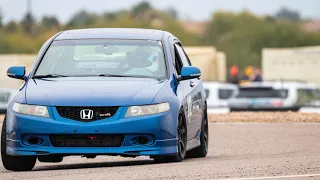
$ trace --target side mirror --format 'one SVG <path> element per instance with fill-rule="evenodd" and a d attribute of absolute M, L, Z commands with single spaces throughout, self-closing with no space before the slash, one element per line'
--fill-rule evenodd
<path fill-rule="evenodd" d="M 8 77 L 18 79 L 24 80 L 26 79 L 25 75 L 26 71 L 24 66 L 14 66 L 10 67 L 7 71 L 7 73 Z"/>
<path fill-rule="evenodd" d="M 181 80 L 186 80 L 190 79 L 199 78 L 201 76 L 201 72 L 199 68 L 192 66 L 188 66 L 190 67 L 183 67 L 181 71 Z"/>

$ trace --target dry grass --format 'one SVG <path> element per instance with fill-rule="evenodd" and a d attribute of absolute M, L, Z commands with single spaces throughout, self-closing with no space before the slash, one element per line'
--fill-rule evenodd
<path fill-rule="evenodd" d="M 231 112 L 233 113 L 225 114 L 210 114 L 209 117 L 209 121 L 212 122 L 231 122 L 229 123 L 236 122 L 265 123 L 320 123 L 320 114 L 314 113 L 308 113 L 286 112 Z"/>

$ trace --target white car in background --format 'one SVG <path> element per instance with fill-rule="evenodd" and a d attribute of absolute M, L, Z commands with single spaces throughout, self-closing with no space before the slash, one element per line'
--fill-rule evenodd
<path fill-rule="evenodd" d="M 0 88 L 0 114 L 5 114 L 7 110 L 7 106 L 9 101 L 13 95 L 18 91 L 14 89 Z"/>
<path fill-rule="evenodd" d="M 203 83 L 204 89 L 206 95 L 208 112 L 211 113 L 226 113 L 230 112 L 228 101 L 233 94 L 238 88 L 238 86 L 233 84 L 220 82 L 211 82 L 207 81 Z"/>
<path fill-rule="evenodd" d="M 296 81 L 268 81 L 264 83 L 274 84 L 272 85 L 276 89 L 281 89 L 284 93 L 284 105 L 288 106 L 289 107 L 320 107 L 320 93 L 319 89 L 317 85 L 313 83 L 302 82 Z"/>
<path fill-rule="evenodd" d="M 320 92 L 316 84 L 294 81 L 266 81 L 264 82 L 255 82 L 241 87 L 234 95 L 230 100 L 230 107 L 232 111 L 263 111 L 267 110 L 276 111 L 285 111 L 289 110 L 294 111 L 298 111 L 304 108 L 316 108 L 320 108 Z"/>

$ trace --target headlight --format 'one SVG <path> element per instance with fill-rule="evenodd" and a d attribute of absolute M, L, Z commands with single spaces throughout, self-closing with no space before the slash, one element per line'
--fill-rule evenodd
<path fill-rule="evenodd" d="M 46 106 L 40 106 L 32 105 L 22 104 L 15 102 L 12 109 L 13 109 L 13 111 L 17 113 L 30 115 L 37 116 L 45 117 L 49 117 L 49 115 L 48 110 Z"/>
<path fill-rule="evenodd" d="M 169 103 L 162 103 L 158 104 L 151 105 L 139 106 L 130 106 L 127 111 L 125 117 L 138 116 L 146 115 L 155 114 L 168 111 L 169 109 L 170 111 L 170 107 Z"/>

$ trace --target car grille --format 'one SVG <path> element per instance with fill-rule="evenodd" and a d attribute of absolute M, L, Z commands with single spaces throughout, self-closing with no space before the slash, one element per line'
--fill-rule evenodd
<path fill-rule="evenodd" d="M 58 113 L 61 117 L 78 121 L 84 122 L 88 122 L 105 119 L 108 118 L 113 117 L 117 111 L 119 107 L 56 107 Z M 92 117 L 89 117 L 91 118 L 81 116 L 81 111 L 84 110 L 85 110 L 87 114 L 89 111 L 89 110 L 93 112 Z"/>
<path fill-rule="evenodd" d="M 49 135 L 50 141 L 52 145 L 52 146 L 57 147 L 119 147 L 123 144 L 124 136 L 125 135 L 105 135 L 101 134 L 97 135 L 86 135 L 88 134 L 74 135 L 67 134 L 65 135 Z"/>

